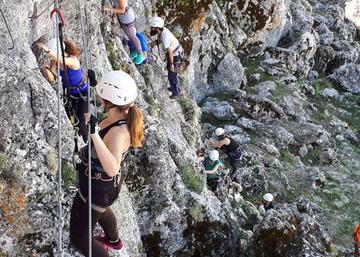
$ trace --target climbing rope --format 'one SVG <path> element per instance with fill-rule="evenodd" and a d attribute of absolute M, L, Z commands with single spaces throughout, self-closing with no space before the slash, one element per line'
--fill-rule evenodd
<path fill-rule="evenodd" d="M 58 209 L 59 213 L 58 236 L 58 245 L 60 257 L 62 257 L 64 253 L 63 254 L 62 237 L 63 217 L 62 202 L 63 198 L 62 183 L 62 173 L 61 175 L 62 165 L 61 159 L 62 151 L 61 144 L 62 140 L 61 133 L 61 96 L 60 92 L 62 85 L 61 81 L 60 68 L 60 63 L 61 62 L 57 61 L 57 66 L 58 88 L 58 98 L 58 128 Z M 59 6 L 58 0 L 54 0 L 54 9 L 51 11 L 50 18 L 52 18 L 53 14 L 56 14 L 55 18 L 56 24 L 56 38 L 60 38 L 62 31 L 62 26 L 64 26 L 64 21 L 60 11 Z M 57 40 L 57 60 L 60 60 L 60 55 L 59 50 L 61 46 L 59 40 Z M 64 65 L 65 67 L 65 62 Z"/>
<path fill-rule="evenodd" d="M 2 16 L 6 27 L 9 35 L 11 39 L 12 45 L 10 48 L 7 49 L 10 50 L 14 49 L 14 45 L 15 47 L 13 37 L 12 35 L 6 19 L 4 14 L 1 8 L 0 7 L 0 12 Z"/>
<path fill-rule="evenodd" d="M 91 177 L 89 174 L 88 179 L 88 249 L 89 257 L 92 257 L 92 225 L 91 227 L 92 221 L 92 188 Z M 84 51 L 85 61 L 86 70 L 90 69 L 89 68 L 88 55 L 88 47 L 89 37 L 86 38 L 84 28 L 84 24 L 80 2 L 80 0 L 78 0 L 78 4 L 80 19 L 82 38 Z M 88 125 L 88 168 L 90 172 L 92 168 L 91 157 L 91 137 L 90 122 Z M 89 76 L 89 72 L 87 78 L 88 82 L 87 99 L 88 110 L 90 113 L 91 107 L 90 101 L 91 95 L 91 90 Z M 89 35 L 88 30 L 87 31 L 87 35 Z"/>

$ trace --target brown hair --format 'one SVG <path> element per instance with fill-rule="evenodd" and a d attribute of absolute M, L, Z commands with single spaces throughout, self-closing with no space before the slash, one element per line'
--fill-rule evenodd
<path fill-rule="evenodd" d="M 127 122 L 130 132 L 131 146 L 136 148 L 138 147 L 142 147 L 142 141 L 144 140 L 143 121 L 143 115 L 140 109 L 135 105 L 127 104 L 129 105 L 122 106 L 118 106 L 111 103 L 110 101 L 103 99 L 105 103 L 105 111 L 107 112 L 112 108 L 116 108 L 121 111 L 124 111 L 128 109 Z"/>
<path fill-rule="evenodd" d="M 129 108 L 129 110 L 127 118 L 127 122 L 129 127 L 131 139 L 131 145 L 134 147 L 141 147 L 142 145 L 142 141 L 144 140 L 143 121 L 143 115 L 140 109 L 135 105 L 134 105 Z"/>
<path fill-rule="evenodd" d="M 80 50 L 76 47 L 74 43 L 66 39 L 64 40 L 65 48 L 65 52 L 69 54 L 70 55 L 78 57 L 80 54 Z"/>

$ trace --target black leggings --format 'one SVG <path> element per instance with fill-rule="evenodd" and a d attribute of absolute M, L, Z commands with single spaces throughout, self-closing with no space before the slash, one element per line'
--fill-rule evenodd
<path fill-rule="evenodd" d="M 73 204 L 71 211 L 70 224 L 70 239 L 73 246 L 80 250 L 80 252 L 86 256 L 89 256 L 88 241 L 88 205 L 81 198 L 78 191 L 74 199 Z M 92 209 L 92 234 L 94 231 L 95 227 L 98 222 L 102 227 L 108 240 L 115 241 L 119 239 L 117 227 L 116 219 L 110 207 L 106 207 L 105 212 L 99 212 Z M 97 257 L 109 257 L 108 251 L 104 248 L 100 242 L 93 238 L 93 234 L 92 237 L 92 256 Z"/>

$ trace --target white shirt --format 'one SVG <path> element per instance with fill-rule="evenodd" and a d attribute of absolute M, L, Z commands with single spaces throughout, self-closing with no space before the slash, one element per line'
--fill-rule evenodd
<path fill-rule="evenodd" d="M 162 43 L 164 48 L 166 49 L 170 48 L 173 52 L 174 56 L 176 56 L 180 54 L 181 49 L 179 41 L 176 38 L 165 26 L 161 34 L 160 39 Z M 175 51 L 173 50 L 178 49 Z"/>

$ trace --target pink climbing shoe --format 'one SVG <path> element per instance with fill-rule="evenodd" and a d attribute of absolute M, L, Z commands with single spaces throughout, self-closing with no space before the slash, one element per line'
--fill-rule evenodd
<path fill-rule="evenodd" d="M 122 240 L 119 238 L 118 242 L 114 243 L 110 243 L 107 239 L 106 236 L 102 236 L 97 238 L 96 238 L 105 248 L 105 249 L 109 250 L 110 249 L 118 251 L 122 251 L 124 248 L 124 246 Z"/>

